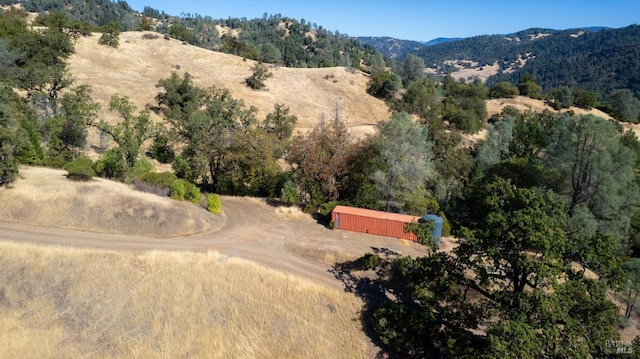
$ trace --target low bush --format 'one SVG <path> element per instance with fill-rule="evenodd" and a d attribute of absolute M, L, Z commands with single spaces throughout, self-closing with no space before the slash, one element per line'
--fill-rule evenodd
<path fill-rule="evenodd" d="M 185 186 L 184 184 L 186 181 L 179 179 L 174 181 L 173 181 L 170 186 L 170 197 L 173 199 L 180 200 L 184 200 L 185 198 Z"/>
<path fill-rule="evenodd" d="M 127 168 L 127 164 L 121 152 L 116 148 L 114 148 L 109 150 L 102 156 L 96 161 L 95 168 L 97 174 L 103 177 L 117 179 L 123 179 L 126 173 Z"/>
<path fill-rule="evenodd" d="M 357 261 L 360 268 L 360 269 L 365 270 L 369 270 L 374 269 L 382 263 L 382 260 L 378 254 L 367 253 Z"/>
<path fill-rule="evenodd" d="M 175 157 L 175 154 L 169 142 L 170 142 L 168 136 L 165 134 L 157 134 L 154 138 L 150 150 L 153 158 L 157 160 L 162 163 L 169 163 L 173 161 Z"/>
<path fill-rule="evenodd" d="M 440 211 L 438 214 L 443 220 L 442 233 L 440 234 L 444 237 L 448 237 L 451 236 L 452 226 L 450 222 L 446 216 L 445 216 L 444 212 Z"/>
<path fill-rule="evenodd" d="M 293 181 L 289 180 L 283 184 L 281 192 L 281 201 L 283 205 L 287 206 L 291 206 L 300 202 L 301 198 L 296 184 Z"/>
<path fill-rule="evenodd" d="M 168 172 L 163 172 L 159 173 L 155 172 L 150 172 L 143 176 L 141 180 L 147 183 L 154 185 L 158 185 L 169 189 L 171 185 L 174 181 L 178 179 L 174 173 Z"/>
<path fill-rule="evenodd" d="M 332 212 L 336 206 L 340 204 L 338 201 L 333 201 L 322 204 L 319 208 L 317 213 L 319 217 L 318 220 L 322 223 L 328 224 L 331 220 L 331 216 Z"/>
<path fill-rule="evenodd" d="M 82 156 L 66 164 L 63 168 L 68 171 L 67 178 L 74 180 L 87 181 L 95 176 L 94 164 L 92 160 L 88 157 Z"/>
<path fill-rule="evenodd" d="M 191 202 L 197 205 L 200 203 L 201 197 L 200 189 L 194 184 L 186 180 L 182 179 L 177 179 L 172 181 L 169 186 L 171 198 L 179 200 L 186 200 Z"/>
<path fill-rule="evenodd" d="M 208 194 L 207 197 L 207 210 L 212 213 L 217 215 L 220 214 L 222 206 L 221 203 L 219 196 L 216 194 Z"/>
<path fill-rule="evenodd" d="M 131 169 L 129 176 L 132 179 L 139 179 L 152 172 L 154 169 L 153 165 L 146 157 L 142 156 L 137 160 L 135 161 L 134 165 Z"/>
<path fill-rule="evenodd" d="M 194 184 L 188 181 L 179 179 L 179 181 L 183 181 L 183 183 L 185 190 L 184 199 L 193 203 L 197 205 L 200 203 L 201 197 L 201 193 L 199 188 Z"/>
<path fill-rule="evenodd" d="M 183 178 L 189 180 L 193 180 L 195 176 L 193 171 L 189 163 L 186 159 L 181 156 L 177 156 L 172 164 L 172 168 L 178 178 Z"/>
<path fill-rule="evenodd" d="M 170 186 L 177 178 L 173 173 L 169 172 L 163 172 L 159 173 L 155 172 L 149 172 L 140 178 L 135 180 L 133 184 L 136 189 L 145 192 L 152 193 L 165 197 L 170 195 Z"/>

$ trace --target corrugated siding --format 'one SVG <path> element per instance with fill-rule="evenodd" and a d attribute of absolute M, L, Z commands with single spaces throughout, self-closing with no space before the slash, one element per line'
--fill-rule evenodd
<path fill-rule="evenodd" d="M 354 208 L 353 207 L 337 206 L 332 213 L 332 220 L 335 224 L 335 228 L 340 229 L 372 234 L 417 241 L 417 237 L 412 233 L 404 233 L 404 225 L 409 222 L 416 221 L 420 218 L 412 216 Z"/>

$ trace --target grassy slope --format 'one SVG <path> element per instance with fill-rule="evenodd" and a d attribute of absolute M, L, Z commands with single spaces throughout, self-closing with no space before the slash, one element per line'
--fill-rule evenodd
<path fill-rule="evenodd" d="M 384 102 L 365 93 L 368 77 L 364 73 L 349 71 L 344 67 L 313 69 L 302 69 L 270 66 L 273 77 L 266 81 L 267 89 L 263 91 L 251 90 L 244 82 L 251 74 L 251 68 L 256 62 L 235 56 L 207 50 L 183 44 L 175 39 L 165 40 L 161 35 L 150 32 L 125 32 L 120 35 L 120 47 L 116 48 L 98 45 L 98 35 L 78 39 L 75 45 L 76 52 L 69 60 L 71 72 L 76 79 L 76 84 L 89 84 L 93 89 L 93 95 L 103 107 L 101 117 L 108 121 L 114 121 L 118 118 L 106 110 L 110 96 L 116 94 L 129 96 L 138 109 L 157 104 L 154 98 L 160 90 L 155 87 L 159 79 L 168 78 L 173 70 L 181 75 L 186 72 L 192 75 L 195 85 L 201 87 L 213 86 L 229 89 L 234 97 L 243 99 L 246 105 L 258 107 L 258 119 L 264 119 L 276 103 L 286 104 L 298 118 L 298 128 L 311 128 L 324 116 L 330 116 L 338 103 L 347 122 L 357 133 L 371 131 L 370 125 L 389 118 L 389 113 Z M 143 35 L 158 35 L 157 39 L 143 39 Z"/>
<path fill-rule="evenodd" d="M 0 218 L 5 221 L 42 226 L 104 233 L 158 237 L 178 237 L 217 229 L 221 224 L 218 217 L 188 202 L 181 202 L 133 190 L 125 184 L 99 178 L 95 178 L 89 182 L 70 182 L 65 176 L 67 171 L 42 168 L 22 168 L 19 173 L 20 178 L 13 188 L 0 188 L 0 196 L 3 200 L 3 206 L 0 206 Z"/>
<path fill-rule="evenodd" d="M 362 302 L 354 296 L 337 289 L 315 284 L 235 258 L 227 260 L 214 253 L 123 252 L 67 248 L 0 242 L 0 261 L 3 265 L 0 277 L 3 287 L 0 293 L 0 347 L 5 358 L 61 358 L 65 357 L 110 358 L 134 357 L 249 358 L 293 357 L 308 358 L 363 358 L 367 351 L 367 340 L 357 318 Z"/>

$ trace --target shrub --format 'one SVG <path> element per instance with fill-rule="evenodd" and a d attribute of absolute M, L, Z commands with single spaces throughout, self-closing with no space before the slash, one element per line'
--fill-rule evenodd
<path fill-rule="evenodd" d="M 357 261 L 361 269 L 366 270 L 374 269 L 382 263 L 382 261 L 378 254 L 367 253 Z"/>
<path fill-rule="evenodd" d="M 172 182 L 176 181 L 177 177 L 173 173 L 167 172 L 158 173 L 154 172 L 150 172 L 145 175 L 139 179 L 134 180 L 134 187 L 138 190 L 145 192 L 152 193 L 165 197 L 170 195 L 170 189 Z"/>
<path fill-rule="evenodd" d="M 176 179 L 171 182 L 169 186 L 170 194 L 171 198 L 179 200 L 186 200 L 191 202 L 197 205 L 200 203 L 201 197 L 200 189 L 194 184 L 186 180 L 182 179 Z"/>
<path fill-rule="evenodd" d="M 176 175 L 170 172 L 163 172 L 159 173 L 155 172 L 149 172 L 140 179 L 143 181 L 153 185 L 158 185 L 169 189 L 172 183 L 177 180 Z"/>
<path fill-rule="evenodd" d="M 300 194 L 298 190 L 297 185 L 293 181 L 289 180 L 283 184 L 281 192 L 281 202 L 286 206 L 290 206 L 300 202 Z"/>
<path fill-rule="evenodd" d="M 130 177 L 134 179 L 139 179 L 152 172 L 154 168 L 152 163 L 145 157 L 141 157 L 140 159 L 136 160 L 132 169 L 131 170 Z"/>
<path fill-rule="evenodd" d="M 452 226 L 450 222 L 446 216 L 445 216 L 444 212 L 440 211 L 437 215 L 443 219 L 441 236 L 446 237 L 451 236 Z"/>
<path fill-rule="evenodd" d="M 207 210 L 212 213 L 215 214 L 220 214 L 222 206 L 221 203 L 219 196 L 216 194 L 208 194 L 207 197 Z"/>
<path fill-rule="evenodd" d="M 68 163 L 63 167 L 68 171 L 67 178 L 74 180 L 87 181 L 91 179 L 95 175 L 94 164 L 92 160 L 88 157 L 82 156 Z"/>
<path fill-rule="evenodd" d="M 509 82 L 505 81 L 494 84 L 490 89 L 489 92 L 489 98 L 513 98 L 519 96 L 519 91 L 518 87 L 514 86 Z"/>
<path fill-rule="evenodd" d="M 95 169 L 97 174 L 103 177 L 120 179 L 124 178 L 125 172 L 126 174 L 127 164 L 121 152 L 116 148 L 108 150 L 103 156 L 101 156 L 98 160 L 95 165 Z"/>
<path fill-rule="evenodd" d="M 197 205 L 198 204 L 200 203 L 201 196 L 200 189 L 194 184 L 185 180 L 181 180 L 179 181 L 183 181 L 184 189 L 185 187 L 184 199 L 193 203 Z"/>
<path fill-rule="evenodd" d="M 338 201 L 330 201 L 332 202 L 328 202 L 321 205 L 320 206 L 318 210 L 318 214 L 321 216 L 320 220 L 324 223 L 328 223 L 331 219 L 331 214 L 333 210 L 339 203 Z"/>
<path fill-rule="evenodd" d="M 265 85 L 264 81 L 273 76 L 273 74 L 269 71 L 265 65 L 261 63 L 257 63 L 252 69 L 252 75 L 245 79 L 246 84 L 253 89 L 258 90 L 264 89 Z"/>
<path fill-rule="evenodd" d="M 175 154 L 172 148 L 169 143 L 169 139 L 167 135 L 163 134 L 157 134 L 154 138 L 151 147 L 151 151 L 152 157 L 162 163 L 167 163 L 171 162 L 175 158 Z"/>
<path fill-rule="evenodd" d="M 194 180 L 194 172 L 191 167 L 189 163 L 185 158 L 181 156 L 177 156 L 172 164 L 172 168 L 178 178 L 183 178 L 189 180 Z"/>
<path fill-rule="evenodd" d="M 103 26 L 103 33 L 99 40 L 99 44 L 104 45 L 110 46 L 116 48 L 119 46 L 120 25 L 118 21 L 113 21 Z"/>
<path fill-rule="evenodd" d="M 186 192 L 185 185 L 184 186 L 185 181 L 180 179 L 176 179 L 178 180 L 173 181 L 170 186 L 170 194 L 171 198 L 178 200 L 184 200 L 185 198 L 185 190 Z"/>

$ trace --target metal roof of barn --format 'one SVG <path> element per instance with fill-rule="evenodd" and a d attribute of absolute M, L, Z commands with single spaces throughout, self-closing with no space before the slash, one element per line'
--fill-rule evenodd
<path fill-rule="evenodd" d="M 344 214 L 348 214 L 371 218 L 390 220 L 408 223 L 413 222 L 417 222 L 421 217 L 414 216 L 403 214 L 394 213 L 378 211 L 360 208 L 339 205 L 335 207 L 333 211 L 337 213 Z"/>

